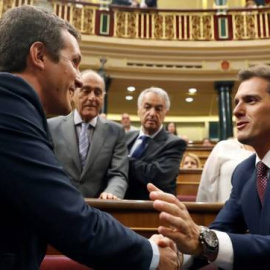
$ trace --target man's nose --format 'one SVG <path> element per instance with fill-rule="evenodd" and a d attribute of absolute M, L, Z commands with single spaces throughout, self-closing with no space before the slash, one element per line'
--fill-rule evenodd
<path fill-rule="evenodd" d="M 243 114 L 244 112 L 244 107 L 242 103 L 241 105 L 240 101 L 235 107 L 233 110 L 233 115 L 237 117 L 238 116 Z"/>
<path fill-rule="evenodd" d="M 149 112 L 150 112 L 150 115 L 155 115 L 156 113 L 156 112 L 155 108 L 151 108 Z"/>
<path fill-rule="evenodd" d="M 94 91 L 90 91 L 88 94 L 88 99 L 92 100 L 97 98 L 96 97 L 96 96 Z"/>
<path fill-rule="evenodd" d="M 80 88 L 84 85 L 83 84 L 82 78 L 79 72 L 78 73 L 75 80 L 75 88 Z"/>

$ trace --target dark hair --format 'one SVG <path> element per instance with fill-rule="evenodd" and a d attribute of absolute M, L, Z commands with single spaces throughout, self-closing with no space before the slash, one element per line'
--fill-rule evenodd
<path fill-rule="evenodd" d="M 53 61 L 58 62 L 59 60 L 59 51 L 64 48 L 64 43 L 61 31 L 66 30 L 78 40 L 80 36 L 77 30 L 67 22 L 49 11 L 45 9 L 26 5 L 19 7 L 13 8 L 6 11 L 0 20 L 0 71 L 11 72 L 22 72 L 26 67 L 26 61 L 30 48 L 33 43 L 38 41 L 42 42 L 48 51 Z"/>
<path fill-rule="evenodd" d="M 268 81 L 269 82 L 268 91 L 270 93 L 270 65 L 260 64 L 258 65 L 252 66 L 249 68 L 241 70 L 238 74 L 238 77 L 241 83 L 242 82 L 248 80 L 254 77 L 257 77 L 262 78 Z"/>

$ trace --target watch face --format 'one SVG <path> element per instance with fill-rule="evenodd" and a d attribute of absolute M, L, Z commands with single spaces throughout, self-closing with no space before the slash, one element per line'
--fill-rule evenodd
<path fill-rule="evenodd" d="M 211 231 L 212 230 L 208 230 L 203 232 L 203 237 L 206 244 L 209 248 L 211 248 L 215 249 L 218 245 L 218 240 L 216 235 L 215 232 Z"/>

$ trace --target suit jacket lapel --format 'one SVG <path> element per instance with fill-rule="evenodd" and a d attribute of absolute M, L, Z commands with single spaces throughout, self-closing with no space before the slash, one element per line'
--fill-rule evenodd
<path fill-rule="evenodd" d="M 62 131 L 63 136 L 63 140 L 65 140 L 68 150 L 72 153 L 72 157 L 75 164 L 75 165 L 80 172 L 81 170 L 81 164 L 79 154 L 77 138 L 76 129 L 74 125 L 74 114 L 73 112 L 67 116 L 66 117 L 63 122 L 63 133 Z M 68 132 L 65 131 L 69 130 L 68 131 Z"/>
<path fill-rule="evenodd" d="M 142 158 L 150 156 L 157 150 L 155 149 L 159 149 L 161 146 L 160 142 L 164 140 L 166 140 L 167 136 L 166 132 L 163 127 L 163 129 L 154 137 L 154 139 L 149 140 L 149 143 L 143 155 L 142 154 Z M 127 134 L 127 144 L 129 153 L 133 145 L 139 134 L 139 131 L 132 131 Z"/>
<path fill-rule="evenodd" d="M 242 210 L 245 212 L 244 215 L 246 217 L 246 221 L 249 228 L 251 232 L 255 232 L 259 230 L 260 226 L 261 212 L 261 206 L 259 197 L 257 193 L 256 180 L 256 170 L 252 169 L 254 170 L 249 175 L 246 173 L 244 174 L 248 176 L 246 179 L 246 183 L 243 192 L 243 200 L 242 204 L 243 204 Z M 254 164 L 250 164 L 250 165 L 254 167 Z M 241 200 L 241 198 L 238 199 Z M 254 162 L 255 164 L 255 159 Z"/>
<path fill-rule="evenodd" d="M 155 151 L 161 147 L 161 141 L 166 140 L 167 136 L 166 132 L 163 128 L 153 139 L 149 140 L 149 144 L 146 149 L 142 157 L 148 157 L 154 155 L 155 155 Z"/>
<path fill-rule="evenodd" d="M 133 146 L 133 145 L 135 142 L 139 134 L 139 131 L 132 131 L 126 134 L 128 135 L 126 135 L 127 143 L 128 150 L 130 153 L 130 151 Z"/>

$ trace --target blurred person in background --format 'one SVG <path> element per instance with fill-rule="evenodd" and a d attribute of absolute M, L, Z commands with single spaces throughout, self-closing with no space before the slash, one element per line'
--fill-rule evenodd
<path fill-rule="evenodd" d="M 185 169 L 194 169 L 201 168 L 201 162 L 199 158 L 196 154 L 191 153 L 187 153 L 183 156 L 182 161 L 180 167 L 180 168 Z"/>

